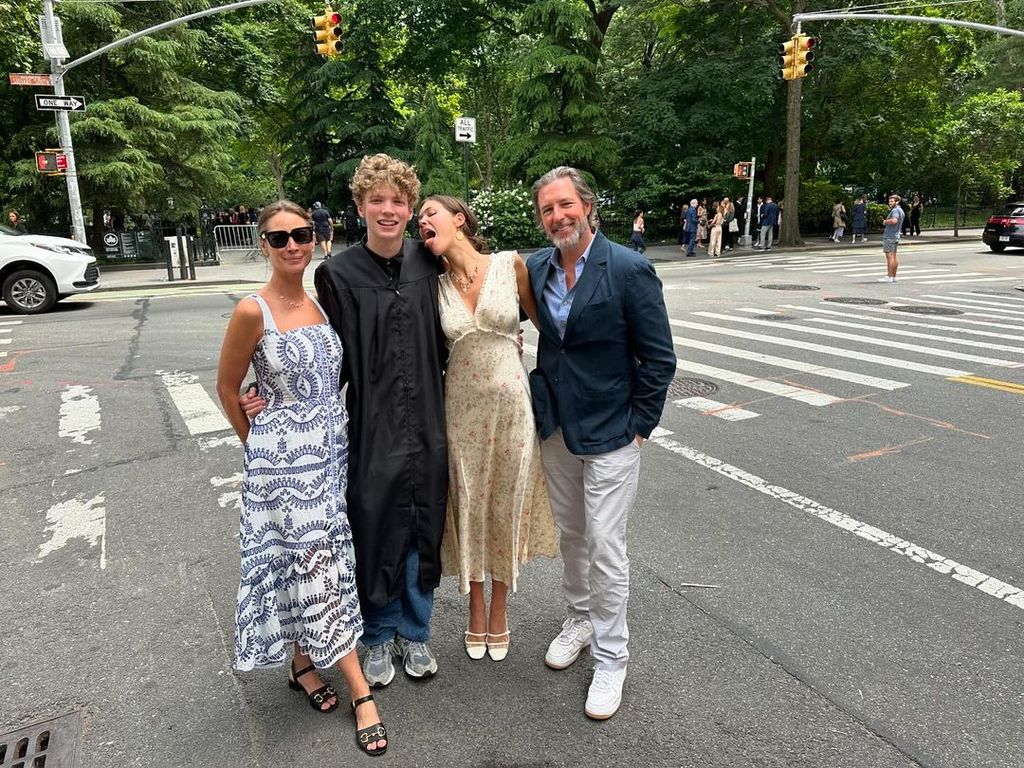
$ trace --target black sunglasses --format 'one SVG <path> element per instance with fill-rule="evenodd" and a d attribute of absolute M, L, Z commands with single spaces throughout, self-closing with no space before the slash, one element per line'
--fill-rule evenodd
<path fill-rule="evenodd" d="M 287 246 L 289 238 L 293 239 L 296 244 L 307 244 L 312 242 L 314 235 L 313 226 L 307 226 L 296 228 L 290 231 L 280 230 L 270 231 L 261 233 L 261 237 L 267 241 L 271 247 L 278 248 L 282 248 Z"/>

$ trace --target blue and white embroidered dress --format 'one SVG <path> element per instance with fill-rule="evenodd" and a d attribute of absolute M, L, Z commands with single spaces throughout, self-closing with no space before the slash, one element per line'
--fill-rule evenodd
<path fill-rule="evenodd" d="M 260 394 L 269 404 L 254 420 L 246 443 L 240 525 L 241 575 L 236 616 L 236 669 L 243 671 L 284 664 L 289 658 L 288 645 L 295 641 L 319 669 L 329 667 L 354 648 L 363 630 L 355 579 L 355 559 L 345 500 L 348 460 L 347 417 L 338 389 L 342 353 L 341 342 L 327 321 L 279 333 L 266 301 L 254 294 L 263 312 L 264 333 L 252 357 Z"/>

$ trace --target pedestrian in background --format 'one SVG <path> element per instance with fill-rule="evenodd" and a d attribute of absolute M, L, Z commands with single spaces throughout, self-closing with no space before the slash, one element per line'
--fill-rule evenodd
<path fill-rule="evenodd" d="M 337 665 L 345 678 L 356 719 L 358 746 L 369 754 L 382 754 L 388 740 L 354 648 L 364 630 L 356 584 L 352 531 L 346 512 L 348 421 L 338 385 L 343 356 L 341 343 L 318 302 L 305 292 L 302 278 L 315 250 L 313 228 L 303 209 L 288 200 L 267 205 L 257 225 L 261 249 L 270 263 L 272 274 L 265 287 L 239 302 L 229 322 L 220 358 L 216 386 L 224 411 L 245 448 L 240 521 L 241 574 L 236 613 L 235 668 L 244 671 L 285 663 L 289 644 L 293 650 L 288 685 L 306 693 L 311 707 L 326 714 L 338 707 L 338 692 L 316 672 Z M 251 424 L 239 403 L 238 392 L 251 364 L 256 374 L 257 389 L 267 406 Z"/>
<path fill-rule="evenodd" d="M 846 225 L 845 219 L 847 212 L 841 199 L 834 204 L 832 211 L 832 222 L 834 230 L 830 240 L 836 243 L 841 242 Z"/>
<path fill-rule="evenodd" d="M 429 250 L 447 263 L 448 269 L 439 279 L 440 321 L 450 348 L 445 377 L 445 404 L 450 492 L 442 548 L 443 573 L 458 577 L 460 593 L 469 595 L 469 612 L 464 646 L 468 656 L 476 661 L 487 655 L 496 662 L 505 659 L 511 645 L 506 603 L 509 589 L 516 592 L 520 566 L 538 556 L 556 557 L 558 549 L 529 391 L 518 342 L 520 307 L 537 326 L 536 302 L 524 262 L 515 251 L 491 253 L 478 231 L 477 218 L 462 199 L 434 194 L 425 200 L 419 211 L 419 235 Z M 488 576 L 491 582 L 489 606 L 484 592 Z"/>
<path fill-rule="evenodd" d="M 690 205 L 684 201 L 680 206 L 679 225 L 679 237 L 680 251 L 684 253 L 688 251 L 688 246 L 690 237 L 689 216 Z"/>
<path fill-rule="evenodd" d="M 903 216 L 901 226 L 901 235 L 908 235 L 910 224 L 910 208 L 907 200 L 900 198 L 900 207 L 903 213 Z"/>
<path fill-rule="evenodd" d="M 705 199 L 702 199 L 698 205 L 697 212 L 697 235 L 698 245 L 702 247 L 706 247 L 708 239 L 708 211 Z"/>
<path fill-rule="evenodd" d="M 714 204 L 713 213 L 709 222 L 709 238 L 708 253 L 711 258 L 716 258 L 720 256 L 722 252 L 722 236 L 723 224 L 726 208 L 724 200 L 723 202 Z"/>
<path fill-rule="evenodd" d="M 696 249 L 698 241 L 699 218 L 698 213 L 699 208 L 697 199 L 695 198 L 690 200 L 687 212 L 688 241 L 687 244 L 686 257 L 696 257 Z"/>
<path fill-rule="evenodd" d="M 8 220 L 9 226 L 19 234 L 28 234 L 27 228 L 21 220 L 20 216 L 17 210 L 11 209 L 8 214 Z"/>
<path fill-rule="evenodd" d="M 324 206 L 317 200 L 313 205 L 312 214 L 312 219 L 316 235 L 316 241 L 323 249 L 323 258 L 327 259 L 331 256 L 333 243 L 334 222 L 330 210 Z"/>
<path fill-rule="evenodd" d="M 569 610 L 560 632 L 548 647 L 544 662 L 553 669 L 567 669 L 588 645 L 596 664 L 584 709 L 586 715 L 596 720 L 612 717 L 620 706 L 629 657 L 627 615 L 629 568 L 626 543 L 627 520 L 636 497 L 642 446 L 661 418 L 668 387 L 676 371 L 676 358 L 660 280 L 649 262 L 594 230 L 597 199 L 578 170 L 563 166 L 547 172 L 532 186 L 536 218 L 555 247 L 540 249 L 529 257 L 528 270 L 538 303 L 539 333 L 536 368 L 529 376 L 553 512 L 559 529 L 563 568 L 563 592 Z"/>
<path fill-rule="evenodd" d="M 761 210 L 760 223 L 760 238 L 756 248 L 766 250 L 771 250 L 773 239 L 773 232 L 778 220 L 779 209 L 771 195 L 767 195 Z"/>
<path fill-rule="evenodd" d="M 920 222 L 923 211 L 924 205 L 923 201 L 919 193 L 914 192 L 910 209 L 910 223 L 909 234 L 912 236 L 920 236 L 921 232 Z"/>
<path fill-rule="evenodd" d="M 721 224 L 722 234 L 722 250 L 728 251 L 732 250 L 734 229 L 736 227 L 735 218 L 735 207 L 728 197 L 724 197 L 722 203 L 722 220 Z"/>
<path fill-rule="evenodd" d="M 888 216 L 883 222 L 884 227 L 883 238 L 883 250 L 887 265 L 887 276 L 878 280 L 882 282 L 895 283 L 898 266 L 897 249 L 902 229 L 905 223 L 906 215 L 899 195 L 894 194 L 889 196 L 888 201 L 890 209 Z"/>
<path fill-rule="evenodd" d="M 634 250 L 642 254 L 646 251 L 646 245 L 644 241 L 643 236 L 645 229 L 644 212 L 639 209 L 635 211 L 632 227 L 631 243 Z"/>
<path fill-rule="evenodd" d="M 865 195 L 860 195 L 855 202 L 852 211 L 852 243 L 856 244 L 858 236 L 862 238 L 862 242 L 867 242 L 866 234 L 867 226 L 867 205 Z"/>

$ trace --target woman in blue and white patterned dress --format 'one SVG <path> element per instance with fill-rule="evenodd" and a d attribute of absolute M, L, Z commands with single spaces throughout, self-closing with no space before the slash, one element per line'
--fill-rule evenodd
<path fill-rule="evenodd" d="M 316 300 L 305 292 L 302 277 L 314 250 L 313 228 L 304 208 L 285 200 L 266 206 L 257 224 L 261 246 L 273 271 L 262 290 L 240 301 L 228 325 L 219 363 L 217 390 L 226 415 L 245 446 L 240 528 L 241 574 L 236 615 L 235 667 L 242 671 L 282 665 L 293 647 L 289 686 L 306 694 L 312 707 L 322 712 L 334 711 L 339 700 L 337 692 L 317 674 L 337 664 L 346 680 L 356 717 L 358 746 L 368 754 L 382 754 L 388 740 L 354 648 L 363 631 L 356 586 L 352 532 L 346 515 L 347 455 L 347 415 L 337 390 L 343 351 L 339 339 Z M 238 393 L 251 363 L 256 375 L 259 392 L 268 405 L 250 424 L 239 404 Z"/>

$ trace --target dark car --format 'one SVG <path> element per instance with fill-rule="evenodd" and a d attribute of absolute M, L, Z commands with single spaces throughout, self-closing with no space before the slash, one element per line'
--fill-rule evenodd
<path fill-rule="evenodd" d="M 982 238 L 984 243 L 994 252 L 1002 252 L 1007 246 L 1016 247 L 1024 247 L 1024 202 L 1007 203 L 1003 212 L 990 217 L 985 227 Z"/>

